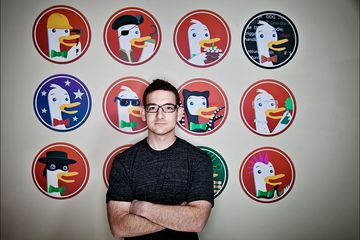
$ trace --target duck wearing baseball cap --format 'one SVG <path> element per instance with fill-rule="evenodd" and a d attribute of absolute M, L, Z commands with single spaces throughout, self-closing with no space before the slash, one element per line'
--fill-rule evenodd
<path fill-rule="evenodd" d="M 122 15 L 115 20 L 112 25 L 112 29 L 117 31 L 119 45 L 120 59 L 129 63 L 140 62 L 144 61 L 149 58 L 153 54 L 155 47 L 156 42 L 152 37 L 157 34 L 157 30 L 155 26 L 155 32 L 150 34 L 149 36 L 145 36 L 141 37 L 141 32 L 139 26 L 144 22 L 144 18 L 140 15 L 133 16 L 131 15 Z M 136 59 L 132 47 L 142 49 L 139 59 Z"/>
<path fill-rule="evenodd" d="M 49 17 L 47 21 L 47 31 L 49 51 L 49 57 L 57 61 L 62 62 L 68 61 L 73 59 L 80 55 L 81 51 L 81 43 L 79 40 L 81 31 L 78 29 L 74 29 L 65 15 L 58 13 L 52 13 Z M 69 50 L 60 50 L 65 48 Z"/>
<path fill-rule="evenodd" d="M 69 172 L 69 164 L 75 164 L 77 161 L 73 159 L 69 159 L 67 153 L 62 151 L 48 151 L 45 157 L 39 158 L 38 161 L 45 164 L 45 167 L 43 172 L 43 176 L 46 177 L 47 188 L 46 191 L 51 195 L 55 197 L 59 197 L 66 192 L 66 187 L 59 187 L 59 181 L 66 183 L 72 183 L 76 181 L 72 179 L 65 179 L 65 178 L 74 176 L 78 175 L 78 172 Z"/>

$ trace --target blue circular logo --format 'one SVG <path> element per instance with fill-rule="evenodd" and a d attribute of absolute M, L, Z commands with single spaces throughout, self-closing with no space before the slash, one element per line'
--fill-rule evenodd
<path fill-rule="evenodd" d="M 91 97 L 86 85 L 78 79 L 73 76 L 64 74 L 60 74 L 51 76 L 43 81 L 36 90 L 34 97 L 34 109 L 37 116 L 41 123 L 52 130 L 64 132 L 74 130 L 83 124 L 88 117 L 91 109 Z"/>

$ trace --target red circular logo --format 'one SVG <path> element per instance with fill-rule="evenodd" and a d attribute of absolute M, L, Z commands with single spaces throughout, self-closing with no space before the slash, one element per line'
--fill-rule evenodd
<path fill-rule="evenodd" d="M 49 197 L 57 199 L 65 199 L 70 198 L 80 193 L 86 185 L 90 174 L 89 165 L 85 155 L 76 147 L 70 144 L 60 142 L 51 144 L 43 148 L 36 156 L 33 162 L 32 169 L 32 176 L 35 184 L 42 193 Z"/>
<path fill-rule="evenodd" d="M 121 132 L 129 134 L 134 134 L 139 133 L 146 130 L 146 122 L 142 121 L 141 116 L 141 109 L 142 103 L 141 103 L 144 90 L 149 85 L 148 82 L 140 78 L 134 77 L 125 77 L 118 80 L 111 85 L 107 90 L 104 96 L 103 101 L 103 108 L 104 114 L 107 120 L 112 127 Z"/>
<path fill-rule="evenodd" d="M 132 144 L 127 144 L 129 145 L 124 145 L 117 148 L 109 154 L 104 163 L 103 170 L 103 176 L 104 182 L 107 188 L 109 185 L 109 178 L 112 164 L 115 157 L 119 154 L 123 152 L 132 146 Z"/>
<path fill-rule="evenodd" d="M 182 118 L 178 123 L 181 128 L 187 132 L 194 135 L 207 135 L 213 133 L 221 127 L 227 118 L 228 108 L 228 102 L 224 91 L 215 83 L 206 79 L 198 78 L 187 81 L 178 88 L 181 103 L 184 108 L 184 114 Z"/>
<path fill-rule="evenodd" d="M 126 8 L 120 10 L 113 14 L 107 22 L 104 31 L 104 41 L 106 49 L 114 59 L 121 63 L 128 65 L 138 65 L 147 62 L 155 55 L 159 48 L 161 43 L 161 31 L 160 26 L 156 20 L 151 14 L 144 10 L 139 8 Z"/>
<path fill-rule="evenodd" d="M 188 13 L 177 23 L 174 33 L 173 41 L 174 41 L 175 48 L 178 54 L 183 61 L 195 67 L 208 67 L 216 64 L 222 60 L 229 50 L 231 39 L 229 28 L 224 19 L 217 14 L 213 12 L 205 10 L 199 10 Z"/>
<path fill-rule="evenodd" d="M 285 197 L 291 190 L 294 184 L 295 178 L 295 170 L 291 159 L 281 150 L 271 147 L 262 147 L 251 152 L 243 161 L 240 168 L 239 176 L 241 185 L 246 194 L 251 198 L 256 201 L 265 203 L 269 203 L 277 201 Z"/>
<path fill-rule="evenodd" d="M 246 126 L 253 132 L 262 136 L 273 136 L 283 132 L 293 123 L 296 113 L 296 102 L 294 96 L 288 87 L 279 81 L 267 79 L 269 80 L 262 80 L 255 83 L 247 89 L 242 97 L 240 105 L 240 111 L 241 117 Z"/>
<path fill-rule="evenodd" d="M 89 46 L 91 38 L 91 32 L 89 24 L 83 14 L 76 9 L 68 6 L 58 5 L 49 8 L 43 11 L 37 18 L 33 27 L 33 41 L 36 48 L 41 55 L 46 59 L 52 62 L 61 64 L 73 62 L 79 58 L 85 53 Z"/>

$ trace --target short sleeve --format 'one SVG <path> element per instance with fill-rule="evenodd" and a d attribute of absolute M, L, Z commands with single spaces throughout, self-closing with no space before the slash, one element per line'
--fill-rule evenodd
<path fill-rule="evenodd" d="M 117 155 L 114 160 L 112 164 L 112 165 L 109 178 L 109 186 L 106 195 L 106 202 L 109 202 L 110 200 L 131 202 L 133 199 L 131 186 L 130 181 L 129 174 L 124 164 L 123 163 L 123 159 L 119 157 L 121 155 Z"/>
<path fill-rule="evenodd" d="M 210 202 L 214 207 L 214 200 L 213 177 L 213 169 L 211 159 L 206 153 L 200 153 L 194 160 L 193 165 L 191 169 L 191 181 L 189 193 L 188 198 L 188 202 L 200 200 L 205 200 Z"/>

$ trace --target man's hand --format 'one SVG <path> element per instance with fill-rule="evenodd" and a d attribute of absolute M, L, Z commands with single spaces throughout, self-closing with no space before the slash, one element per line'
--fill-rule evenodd
<path fill-rule="evenodd" d="M 142 210 L 143 209 L 145 208 L 148 203 L 149 205 L 149 203 L 145 201 L 133 200 L 131 203 L 129 211 L 130 214 L 138 215 L 141 216 Z"/>

